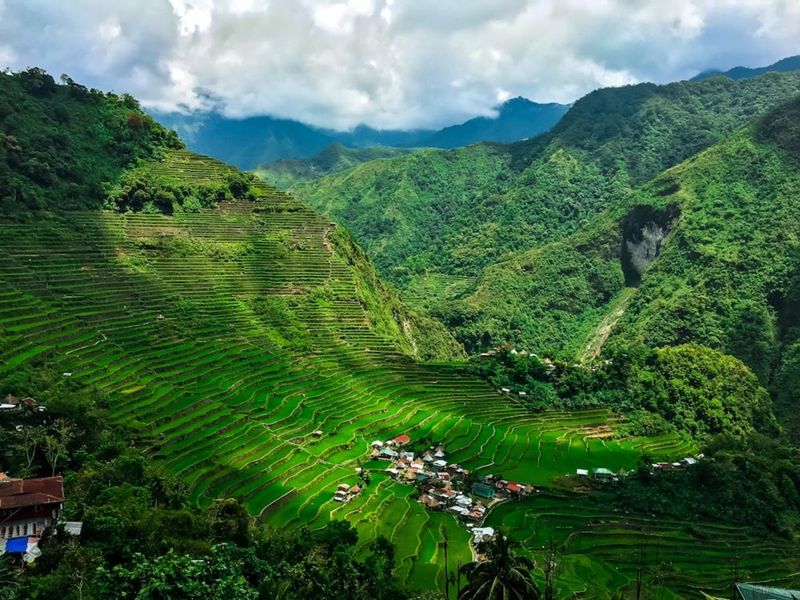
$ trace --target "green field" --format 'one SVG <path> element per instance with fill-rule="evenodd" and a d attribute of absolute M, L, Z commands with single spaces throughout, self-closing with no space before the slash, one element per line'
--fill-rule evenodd
<path fill-rule="evenodd" d="M 741 527 L 709 523 L 688 522 L 655 515 L 614 512 L 585 497 L 552 495 L 541 493 L 528 500 L 500 505 L 487 518 L 487 525 L 503 528 L 526 548 L 540 567 L 545 562 L 549 545 L 552 541 L 558 550 L 556 576 L 560 597 L 585 597 L 588 584 L 593 587 L 591 597 L 614 599 L 614 592 L 625 590 L 631 593 L 635 588 L 638 569 L 643 572 L 643 598 L 671 599 L 703 597 L 701 592 L 726 598 L 730 597 L 732 574 L 737 573 L 737 581 L 771 581 L 776 586 L 794 587 L 800 574 L 800 557 L 795 544 L 787 540 L 764 539 L 749 533 Z"/>
<path fill-rule="evenodd" d="M 260 183 L 258 202 L 226 202 L 216 209 L 170 216 L 137 213 L 77 212 L 27 223 L 0 222 L 0 336 L 11 343 L 0 361 L 3 371 L 43 355 L 80 384 L 96 387 L 107 397 L 115 420 L 135 427 L 155 458 L 186 480 L 198 505 L 220 496 L 241 497 L 252 515 L 275 527 L 321 526 L 330 518 L 346 518 L 356 526 L 365 545 L 381 534 L 396 544 L 398 575 L 420 589 L 444 581 L 443 556 L 438 544 L 443 525 L 450 539 L 450 567 L 470 560 L 467 531 L 449 516 L 428 513 L 408 496 L 413 491 L 378 474 L 360 497 L 344 506 L 332 500 L 337 483 L 354 483 L 357 461 L 365 459 L 370 441 L 408 433 L 415 439 L 428 434 L 447 447 L 449 460 L 482 473 L 499 472 L 506 477 L 541 486 L 580 467 L 633 468 L 643 451 L 659 459 L 682 456 L 694 449 L 677 437 L 619 440 L 594 436 L 599 426 L 614 428 L 614 416 L 606 409 L 528 414 L 479 380 L 463 374 L 457 367 L 416 363 L 370 328 L 368 314 L 358 298 L 353 269 L 328 241 L 334 225 L 292 198 Z M 616 541 L 606 521 L 576 509 L 574 519 L 547 525 L 570 543 L 564 584 L 577 591 L 580 582 L 607 576 L 616 585 L 615 565 L 627 561 L 628 544 Z M 538 504 L 515 505 L 495 510 L 489 521 L 507 526 L 533 549 L 543 541 L 541 530 L 527 527 L 538 519 Z M 212 180 L 226 170 L 218 163 L 183 152 L 157 167 L 189 179 Z M 704 585 L 707 576 L 704 567 L 685 571 L 681 590 Z M 693 547 L 697 541 L 677 530 L 669 538 L 676 549 Z M 590 542 L 596 531 L 603 541 L 596 549 Z M 737 539 L 735 531 L 723 530 L 732 542 Z"/>

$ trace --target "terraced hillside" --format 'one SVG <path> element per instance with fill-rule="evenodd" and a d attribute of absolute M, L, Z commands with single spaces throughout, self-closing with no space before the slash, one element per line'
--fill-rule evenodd
<path fill-rule="evenodd" d="M 624 589 L 634 590 L 639 572 L 642 582 L 642 596 L 666 600 L 703 597 L 702 592 L 721 598 L 730 598 L 731 578 L 735 576 L 739 581 L 771 581 L 775 585 L 796 586 L 800 562 L 796 544 L 782 539 L 767 539 L 749 534 L 744 528 L 705 522 L 687 521 L 648 514 L 626 514 L 612 511 L 586 498 L 541 494 L 533 499 L 499 506 L 488 518 L 488 525 L 506 527 L 513 539 L 521 542 L 539 564 L 545 563 L 551 541 L 558 547 L 555 579 L 560 597 L 581 597 L 592 587 L 592 597 L 614 599 L 614 592 Z"/>
<path fill-rule="evenodd" d="M 331 518 L 347 518 L 357 526 L 364 545 L 383 534 L 397 544 L 397 574 L 422 588 L 443 577 L 443 558 L 438 545 L 441 525 L 447 525 L 451 540 L 450 567 L 470 559 L 466 530 L 444 515 L 428 513 L 410 497 L 412 490 L 376 473 L 363 495 L 345 506 L 332 501 L 338 483 L 355 483 L 355 467 L 366 457 L 370 441 L 406 432 L 416 439 L 427 434 L 447 445 L 449 458 L 469 468 L 544 486 L 578 467 L 633 468 L 641 452 L 670 458 L 692 450 L 675 437 L 616 440 L 598 434 L 614 424 L 607 410 L 527 414 L 478 380 L 463 375 L 457 367 L 418 363 L 399 350 L 397 341 L 373 324 L 364 303 L 364 276 L 333 224 L 291 197 L 259 183 L 257 202 L 225 202 L 216 209 L 168 216 L 142 213 L 74 212 L 28 222 L 0 221 L 0 369 L 6 372 L 27 361 L 44 359 L 82 385 L 97 387 L 107 398 L 115 420 L 135 426 L 155 457 L 190 484 L 194 499 L 203 506 L 216 496 L 241 497 L 252 514 L 277 527 L 319 526 Z M 220 164 L 179 152 L 161 167 L 187 178 L 212 180 L 226 172 Z"/>

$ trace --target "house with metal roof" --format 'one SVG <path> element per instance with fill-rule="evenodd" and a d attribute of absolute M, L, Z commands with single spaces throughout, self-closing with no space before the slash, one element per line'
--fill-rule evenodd
<path fill-rule="evenodd" d="M 800 600 L 800 590 L 792 590 L 753 584 L 741 583 L 736 585 L 737 595 L 738 600 Z"/>

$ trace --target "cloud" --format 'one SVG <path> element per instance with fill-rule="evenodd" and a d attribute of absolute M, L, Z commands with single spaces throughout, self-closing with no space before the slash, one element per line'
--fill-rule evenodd
<path fill-rule="evenodd" d="M 363 123 L 382 128 L 442 126 L 481 114 L 490 114 L 499 99 L 521 95 L 535 100 L 569 102 L 597 87 L 648 81 L 663 82 L 688 77 L 706 68 L 764 64 L 800 51 L 800 3 L 787 0 L 501 0 L 486 2 L 455 0 L 217 0 L 74 0 L 68 3 L 45 0 L 0 0 L 0 64 L 17 69 L 37 65 L 57 75 L 63 72 L 88 85 L 133 93 L 147 106 L 163 110 L 219 110 L 233 118 L 265 113 L 326 127 L 347 128 Z"/>

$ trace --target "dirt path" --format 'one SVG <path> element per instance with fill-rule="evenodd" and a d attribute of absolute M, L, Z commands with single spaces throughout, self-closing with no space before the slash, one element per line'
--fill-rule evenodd
<path fill-rule="evenodd" d="M 579 357 L 580 362 L 587 362 L 596 358 L 600 355 L 603 346 L 607 340 L 615 326 L 624 313 L 630 301 L 634 296 L 636 292 L 636 288 L 626 288 L 614 299 L 610 303 L 608 312 L 591 334 L 587 343 Z"/>

